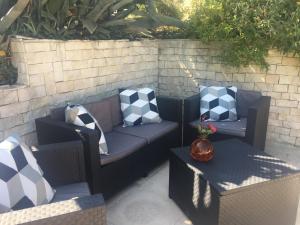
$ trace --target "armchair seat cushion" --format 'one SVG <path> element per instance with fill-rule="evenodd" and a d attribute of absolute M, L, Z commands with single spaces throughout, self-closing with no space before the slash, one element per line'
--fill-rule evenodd
<path fill-rule="evenodd" d="M 145 139 L 134 136 L 121 133 L 119 132 L 113 131 L 105 134 L 109 152 L 109 155 L 101 155 L 101 165 L 105 165 L 111 163 L 127 156 L 145 146 L 147 143 Z"/>
<path fill-rule="evenodd" d="M 121 133 L 130 135 L 145 139 L 147 143 L 151 143 L 153 142 L 162 136 L 174 130 L 178 127 L 178 123 L 164 120 L 160 123 L 146 124 L 138 126 L 130 127 L 126 127 L 118 126 L 114 128 L 114 131 Z"/>
<path fill-rule="evenodd" d="M 80 183 L 76 183 L 62 186 L 54 188 L 56 189 L 56 192 L 53 199 L 51 203 L 68 200 L 81 197 L 90 196 L 91 194 L 87 183 L 86 182 L 82 182 Z"/>
<path fill-rule="evenodd" d="M 241 137 L 245 137 L 247 124 L 247 120 L 246 118 L 242 118 L 239 120 L 235 121 L 231 121 L 221 122 L 223 121 L 217 122 L 212 121 L 208 122 L 203 122 L 201 123 L 205 126 L 208 124 L 212 124 L 218 129 L 217 133 L 225 134 L 230 135 Z M 190 125 L 195 128 L 199 125 L 200 121 L 198 120 L 191 122 Z"/>

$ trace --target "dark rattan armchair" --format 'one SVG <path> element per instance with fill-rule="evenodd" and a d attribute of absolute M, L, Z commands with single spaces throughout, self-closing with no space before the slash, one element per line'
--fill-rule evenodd
<path fill-rule="evenodd" d="M 212 122 L 218 129 L 217 133 L 211 136 L 211 140 L 215 141 L 234 138 L 237 138 L 264 151 L 265 145 L 267 128 L 271 96 L 262 96 L 260 92 L 244 90 L 238 90 L 237 95 L 237 105 L 238 121 L 228 122 Z M 189 145 L 197 136 L 196 126 L 200 124 L 200 94 L 196 94 L 196 95 L 189 97 L 184 100 L 184 123 L 183 127 L 184 141 L 184 145 Z"/>
<path fill-rule="evenodd" d="M 33 150 L 34 155 L 44 173 L 44 176 L 56 191 L 54 198 L 50 204 L 24 209 L 6 213 L 0 214 L 0 225 L 15 225 L 19 224 L 34 225 L 60 225 L 64 224 L 73 225 L 106 225 L 106 212 L 102 195 L 100 194 L 92 196 L 90 193 L 87 183 L 85 181 L 85 170 L 83 154 L 83 147 L 81 141 L 72 141 L 74 142 L 69 142 L 46 145 L 37 147 L 38 150 Z"/>

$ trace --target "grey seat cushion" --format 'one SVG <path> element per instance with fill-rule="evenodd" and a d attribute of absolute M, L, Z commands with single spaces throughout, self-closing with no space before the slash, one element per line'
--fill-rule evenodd
<path fill-rule="evenodd" d="M 245 118 L 241 118 L 240 120 L 234 121 L 228 121 L 224 122 L 220 121 L 221 122 L 203 122 L 201 123 L 205 126 L 208 124 L 213 124 L 216 128 L 217 126 L 217 133 L 225 134 L 230 135 L 241 137 L 245 137 L 247 124 L 247 119 Z M 191 126 L 196 128 L 200 123 L 199 119 L 190 123 Z"/>
<path fill-rule="evenodd" d="M 108 147 L 109 155 L 101 155 L 101 165 L 105 165 L 113 162 L 125 157 L 147 145 L 147 143 L 145 139 L 121 133 L 115 131 L 111 131 L 113 132 L 105 133 L 106 142 Z"/>
<path fill-rule="evenodd" d="M 164 120 L 160 123 L 146 124 L 138 126 L 129 127 L 125 127 L 119 126 L 115 127 L 114 130 L 115 131 L 125 134 L 131 135 L 142 138 L 146 139 L 148 143 L 150 143 L 156 140 L 162 136 L 174 130 L 178 127 L 178 123 Z"/>
<path fill-rule="evenodd" d="M 83 183 L 78 183 L 67 185 L 62 186 L 58 187 L 55 188 L 56 192 L 52 201 L 52 203 L 62 201 L 68 200 L 81 197 L 87 196 L 91 195 L 88 185 L 86 182 L 81 182 Z"/>
<path fill-rule="evenodd" d="M 256 91 L 244 90 L 238 89 L 237 94 L 237 110 L 238 116 L 243 117 L 247 117 L 248 115 L 248 111 L 249 107 L 250 107 L 261 98 L 262 94 L 260 92 Z"/>

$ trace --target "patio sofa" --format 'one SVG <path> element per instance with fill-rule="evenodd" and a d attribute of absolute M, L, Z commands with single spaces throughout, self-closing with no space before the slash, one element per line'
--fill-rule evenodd
<path fill-rule="evenodd" d="M 43 172 L 44 176 L 51 185 L 56 191 L 53 199 L 51 203 L 35 207 L 28 208 L 0 214 L 0 225 L 15 225 L 19 224 L 34 225 L 59 225 L 63 224 L 74 225 L 94 225 L 92 224 L 106 225 L 106 211 L 103 198 L 101 194 L 91 195 L 88 185 L 86 181 L 82 141 L 73 141 L 71 142 L 61 143 L 39 146 L 33 153 L 37 161 Z"/>
<path fill-rule="evenodd" d="M 211 141 L 215 141 L 233 138 L 237 138 L 264 151 L 270 104 L 271 97 L 267 96 L 262 96 L 261 92 L 238 89 L 236 98 L 237 102 L 237 106 L 238 120 L 231 122 L 209 122 L 215 125 L 218 129 L 217 133 L 216 133 L 210 137 Z M 200 93 L 184 99 L 184 115 L 183 124 L 184 144 L 189 145 L 197 136 L 197 130 L 195 129 L 200 123 Z"/>
<path fill-rule="evenodd" d="M 181 145 L 182 104 L 181 100 L 158 96 L 157 101 L 159 113 L 163 121 L 158 124 L 150 124 L 133 127 L 123 127 L 120 106 L 119 95 L 115 95 L 100 101 L 86 104 L 84 105 L 96 118 L 103 129 L 108 147 L 109 155 L 100 155 L 98 146 L 99 136 L 99 132 L 92 130 L 65 123 L 64 107 L 52 110 L 49 116 L 42 118 L 36 119 L 36 125 L 38 140 L 39 144 L 47 144 L 65 141 L 79 140 L 83 141 L 88 183 L 93 193 L 103 193 L 105 199 L 109 198 L 122 189 L 140 177 L 146 176 L 148 172 L 161 163 L 168 159 L 168 149 Z"/>

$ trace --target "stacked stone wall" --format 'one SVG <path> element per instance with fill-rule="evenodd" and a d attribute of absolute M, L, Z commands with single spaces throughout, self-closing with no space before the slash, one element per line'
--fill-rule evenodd
<path fill-rule="evenodd" d="M 219 61 L 219 52 L 217 48 L 203 44 L 198 41 L 188 40 L 161 40 L 159 43 L 159 90 L 162 95 L 167 95 L 185 98 L 199 92 L 199 85 L 234 85 L 242 89 L 255 90 L 272 97 L 271 104 L 267 136 L 269 142 L 282 142 L 298 146 L 300 146 L 300 79 L 299 75 L 300 67 L 300 59 L 292 55 L 285 56 L 276 51 L 270 51 L 267 60 L 270 65 L 268 71 L 263 70 L 256 66 L 250 66 L 246 68 L 234 68 L 226 66 Z"/>
<path fill-rule="evenodd" d="M 35 119 L 49 114 L 50 109 L 65 105 L 68 102 L 82 103 L 95 101 L 118 92 L 118 88 L 125 87 L 134 87 L 149 86 L 157 89 L 158 79 L 158 45 L 157 41 L 129 41 L 125 40 L 109 41 L 66 41 L 46 40 L 24 39 L 13 39 L 11 45 L 13 56 L 13 63 L 19 68 L 19 75 L 18 84 L 14 86 L 0 86 L 0 140 L 12 133 L 17 133 L 23 136 L 27 143 L 36 143 L 35 123 Z"/>
<path fill-rule="evenodd" d="M 184 98 L 199 92 L 199 85 L 233 85 L 243 89 L 260 91 L 264 94 L 272 97 L 267 137 L 269 143 L 276 142 L 300 146 L 300 59 L 291 55 L 286 56 L 271 50 L 267 60 L 270 65 L 268 72 L 256 66 L 251 66 L 239 69 L 226 66 L 219 61 L 219 51 L 217 47 L 209 46 L 194 40 L 153 40 L 131 41 L 126 40 L 106 41 L 64 41 L 17 38 L 12 40 L 13 63 L 18 67 L 19 75 L 18 84 L 13 86 L 0 86 L 0 140 L 14 132 L 22 135 L 28 143 L 36 143 L 35 119 L 49 114 L 51 109 L 64 105 L 68 102 L 84 103 L 98 100 L 110 95 L 116 94 L 121 87 L 136 87 L 149 86 L 154 88 L 162 95 Z"/>

